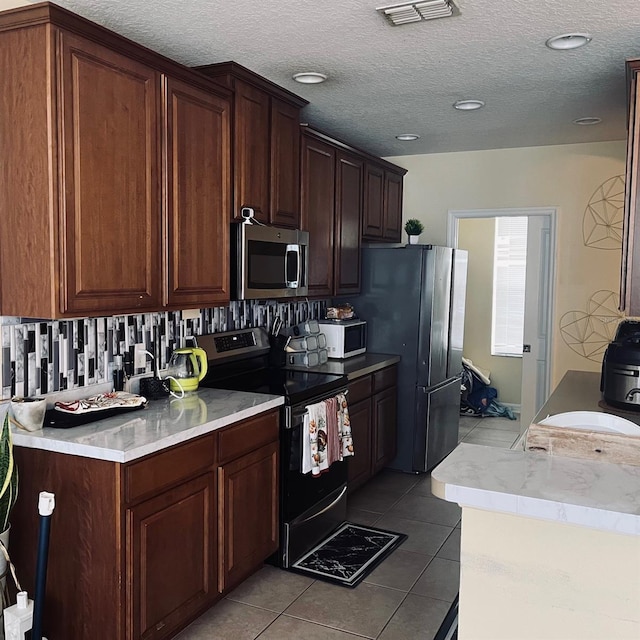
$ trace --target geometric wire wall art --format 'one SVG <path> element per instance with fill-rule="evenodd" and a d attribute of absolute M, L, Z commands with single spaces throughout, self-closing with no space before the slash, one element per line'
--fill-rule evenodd
<path fill-rule="evenodd" d="M 623 219 L 625 184 L 623 175 L 619 175 L 609 179 L 599 186 L 590 198 L 583 216 L 583 236 L 585 246 L 605 250 L 620 250 L 622 243 Z"/>
<path fill-rule="evenodd" d="M 594 293 L 589 300 L 587 306 L 587 311 L 576 310 L 565 313 L 560 319 L 560 329 L 562 338 L 569 348 L 581 356 L 595 362 L 601 362 L 603 354 L 607 346 L 613 339 L 619 322 L 624 316 L 618 309 L 619 295 L 611 291 L 602 290 Z"/>

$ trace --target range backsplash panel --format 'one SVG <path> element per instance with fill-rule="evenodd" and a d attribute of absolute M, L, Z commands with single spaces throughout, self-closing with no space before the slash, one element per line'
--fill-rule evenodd
<path fill-rule="evenodd" d="M 328 300 L 297 302 L 257 301 L 232 301 L 229 306 L 200 310 L 199 318 L 183 319 L 181 311 L 58 321 L 32 321 L 16 318 L 0 318 L 1 359 L 1 399 L 8 399 L 14 396 L 33 396 L 111 381 L 113 355 L 122 355 L 133 360 L 134 345 L 140 343 L 153 353 L 154 335 L 159 341 L 159 368 L 164 369 L 174 349 L 183 345 L 189 336 L 253 327 L 269 327 L 276 316 L 280 317 L 285 328 L 308 319 L 319 319 L 323 316 Z M 134 374 L 152 373 L 153 361 L 149 357 L 145 369 L 135 369 Z"/>

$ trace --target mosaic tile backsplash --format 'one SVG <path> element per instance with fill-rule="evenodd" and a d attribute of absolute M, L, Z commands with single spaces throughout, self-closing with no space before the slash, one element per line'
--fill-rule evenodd
<path fill-rule="evenodd" d="M 292 326 L 307 319 L 317 319 L 323 316 L 328 301 L 281 302 L 269 301 L 232 301 L 229 306 L 200 310 L 199 318 L 183 319 L 182 312 L 170 312 L 57 321 L 22 321 L 18 318 L 0 318 L 1 351 L 0 355 L 2 392 L 0 399 L 8 399 L 14 396 L 33 396 L 111 381 L 113 357 L 120 354 L 133 361 L 134 345 L 142 342 L 149 351 L 153 351 L 154 340 L 159 341 L 159 368 L 164 369 L 174 349 L 185 345 L 186 337 L 252 327 L 269 327 L 276 315 L 281 318 L 284 327 Z M 135 369 L 134 374 L 152 373 L 153 365 L 150 357 L 145 369 Z"/>

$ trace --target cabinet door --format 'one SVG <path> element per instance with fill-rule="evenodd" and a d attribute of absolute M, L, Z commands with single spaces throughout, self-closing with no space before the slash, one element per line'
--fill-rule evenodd
<path fill-rule="evenodd" d="M 333 294 L 334 271 L 333 266 L 334 236 L 335 159 L 335 147 L 303 134 L 302 151 L 302 187 L 301 198 L 302 228 L 308 230 L 310 234 L 308 288 L 309 296 L 329 296 Z"/>
<path fill-rule="evenodd" d="M 229 224 L 230 202 L 230 122 L 228 101 L 180 81 L 164 77 L 166 158 L 165 199 L 167 210 L 167 305 L 179 309 L 194 307 L 200 308 L 215 306 L 229 301 Z"/>
<path fill-rule="evenodd" d="M 233 215 L 234 219 L 241 219 L 240 211 L 242 207 L 250 207 L 254 209 L 256 219 L 264 223 L 269 223 L 270 153 L 270 99 L 268 94 L 240 80 L 235 80 L 234 113 L 234 194 Z"/>
<path fill-rule="evenodd" d="M 349 415 L 354 448 L 354 456 L 346 458 L 348 466 L 348 487 L 350 492 L 359 487 L 372 476 L 372 468 L 371 449 L 373 424 L 372 426 L 371 398 L 366 399 L 349 405 Z"/>
<path fill-rule="evenodd" d="M 394 386 L 378 393 L 373 396 L 374 428 L 373 455 L 373 467 L 374 473 L 379 471 L 395 458 L 397 449 L 397 387 Z"/>
<path fill-rule="evenodd" d="M 60 160 L 63 194 L 61 245 L 61 310 L 63 314 L 156 310 L 161 307 L 160 199 L 159 114 L 160 90 L 159 75 L 155 70 L 93 42 L 68 33 L 61 33 L 59 42 Z"/>
<path fill-rule="evenodd" d="M 172 637 L 177 627 L 191 619 L 216 597 L 215 526 L 215 475 L 210 472 L 127 510 L 127 553 L 128 581 L 132 592 L 129 597 L 132 604 L 129 613 L 129 637 L 137 639 L 156 639 Z"/>
<path fill-rule="evenodd" d="M 384 222 L 383 237 L 388 240 L 394 242 L 401 242 L 402 205 L 402 198 L 403 176 L 399 174 L 385 170 L 384 197 Z"/>
<path fill-rule="evenodd" d="M 219 592 L 233 587 L 259 567 L 266 558 L 278 549 L 278 443 L 274 442 L 218 468 L 219 495 L 218 506 L 219 528 Z"/>
<path fill-rule="evenodd" d="M 383 216 L 384 194 L 384 170 L 378 166 L 367 163 L 365 171 L 364 210 L 363 236 L 372 239 L 382 239 L 384 229 Z"/>
<path fill-rule="evenodd" d="M 621 309 L 625 311 L 627 315 L 635 316 L 640 315 L 640 223 L 635 219 L 640 209 L 640 191 L 637 186 L 640 172 L 640 117 L 638 113 L 640 106 L 640 86 L 638 82 L 638 75 L 640 68 L 637 61 L 627 61 L 627 76 L 631 82 L 628 93 L 629 99 L 629 109 L 625 187 L 625 212 L 623 232 L 620 298 Z"/>
<path fill-rule="evenodd" d="M 271 97 L 271 197 L 270 218 L 273 225 L 296 228 L 300 228 L 300 142 L 299 109 L 277 99 Z"/>
<path fill-rule="evenodd" d="M 338 151 L 336 161 L 335 247 L 334 252 L 335 259 L 334 290 L 335 295 L 360 293 L 360 262 L 363 176 L 363 162 L 355 157 Z"/>

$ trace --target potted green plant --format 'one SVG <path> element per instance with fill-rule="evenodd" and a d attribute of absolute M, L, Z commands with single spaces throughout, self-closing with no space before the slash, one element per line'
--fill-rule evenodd
<path fill-rule="evenodd" d="M 2 429 L 0 433 L 0 535 L 8 529 L 10 513 L 17 499 L 18 491 L 18 470 L 14 460 L 12 436 L 11 436 L 9 412 L 7 412 L 4 417 Z"/>
<path fill-rule="evenodd" d="M 420 220 L 416 219 L 408 219 L 403 227 L 408 235 L 410 244 L 417 244 L 419 235 L 421 234 L 424 229 L 424 227 Z"/>

